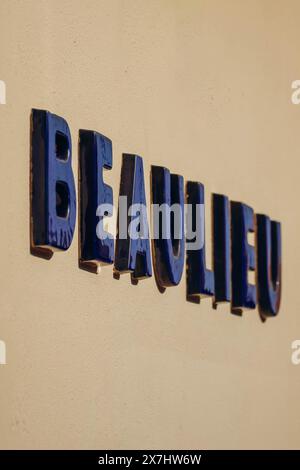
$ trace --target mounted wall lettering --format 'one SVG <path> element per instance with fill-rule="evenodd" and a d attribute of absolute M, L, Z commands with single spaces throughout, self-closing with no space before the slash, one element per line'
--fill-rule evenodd
<path fill-rule="evenodd" d="M 262 320 L 277 315 L 279 310 L 281 294 L 281 224 L 262 214 L 255 214 L 252 208 L 240 202 L 230 202 L 226 195 L 212 194 L 212 242 L 205 242 L 205 214 L 204 185 L 196 181 L 186 181 L 185 192 L 183 176 L 170 173 L 169 169 L 158 166 L 151 166 L 151 188 L 152 234 L 149 230 L 149 218 L 146 200 L 143 161 L 139 155 L 123 153 L 118 204 L 118 215 L 116 236 L 104 227 L 104 222 L 114 214 L 113 189 L 104 182 L 102 169 L 111 170 L 113 165 L 113 150 L 111 140 L 96 131 L 79 130 L 79 267 L 97 274 L 101 265 L 113 265 L 114 278 L 130 272 L 132 284 L 152 276 L 150 238 L 152 243 L 152 259 L 156 281 L 160 291 L 179 284 L 183 274 L 185 253 L 186 261 L 187 300 L 198 303 L 202 297 L 210 297 L 215 308 L 222 302 L 230 302 L 232 313 L 241 314 L 244 309 L 254 310 L 257 305 Z M 31 239 L 31 254 L 50 260 L 54 251 L 66 251 L 70 246 L 74 235 L 76 216 L 76 194 L 71 162 L 72 158 L 71 134 L 67 122 L 62 118 L 44 110 L 33 109 L 31 117 L 31 175 L 30 180 L 31 196 L 30 215 Z M 211 245 L 213 263 L 210 271 L 206 265 L 206 245 Z M 255 232 L 255 247 L 248 243 L 248 232 Z M 255 271 L 255 285 L 248 281 L 249 270 Z"/>
<path fill-rule="evenodd" d="M 72 157 L 72 148 L 70 131 L 67 122 L 62 118 L 46 111 L 33 110 L 32 114 L 31 167 L 31 248 L 32 254 L 44 257 L 48 259 L 52 257 L 54 251 L 59 250 L 65 251 L 70 247 L 74 233 L 76 217 L 76 191 L 71 163 Z"/>
<path fill-rule="evenodd" d="M 200 183 L 188 181 L 186 189 L 187 197 L 187 201 L 191 206 L 191 210 L 188 215 L 196 220 L 197 220 L 197 212 L 201 212 L 198 214 L 199 220 L 202 220 L 202 224 L 195 224 L 202 232 L 203 241 L 197 250 L 189 249 L 187 251 L 187 298 L 192 301 L 197 301 L 202 297 L 213 297 L 215 293 L 215 285 L 214 272 L 207 269 L 206 267 L 205 244 L 205 233 L 204 186 Z M 192 225 L 194 221 L 190 221 L 189 224 Z"/>
<path fill-rule="evenodd" d="M 152 204 L 153 210 L 161 211 L 161 217 L 158 216 L 154 218 L 155 223 L 153 228 L 155 235 L 152 242 L 153 252 L 153 261 L 155 274 L 158 285 L 162 288 L 178 285 L 182 276 L 184 265 L 184 252 L 185 248 L 184 225 L 184 181 L 182 176 L 173 174 L 166 168 L 157 166 L 151 166 L 151 180 Z M 178 233 L 174 234 L 175 228 L 175 220 L 172 221 L 171 217 L 175 217 L 178 213 L 179 221 L 177 219 Z M 179 205 L 180 210 L 173 212 L 174 206 Z M 164 231 L 165 233 L 159 233 Z"/>
<path fill-rule="evenodd" d="M 213 266 L 215 282 L 214 307 L 216 308 L 218 303 L 231 301 L 231 275 L 230 230 L 230 205 L 228 197 L 220 194 L 213 194 L 212 198 L 213 202 L 212 206 L 213 212 Z"/>
<path fill-rule="evenodd" d="M 128 154 L 123 154 L 119 198 L 121 205 L 119 205 L 118 220 L 118 227 L 116 241 L 116 247 L 114 271 L 116 277 L 124 273 L 131 273 L 131 279 L 134 284 L 139 280 L 152 276 L 151 257 L 149 239 L 149 232 L 146 210 L 146 201 L 143 166 L 143 161 L 140 156 Z M 134 229 L 139 225 L 139 230 Z"/>
<path fill-rule="evenodd" d="M 113 203 L 113 189 L 103 182 L 103 169 L 109 170 L 112 169 L 112 143 L 110 139 L 96 132 L 87 130 L 79 130 L 79 192 L 80 196 L 79 221 L 80 226 L 79 245 L 79 267 L 88 271 L 97 273 L 100 266 L 107 264 L 112 264 L 114 260 L 114 241 L 112 236 L 102 237 L 97 236 L 97 232 L 103 227 L 103 220 L 105 215 L 112 215 L 109 210 Z"/>
<path fill-rule="evenodd" d="M 254 271 L 256 267 L 256 259 L 254 247 L 248 244 L 248 232 L 254 232 L 255 220 L 253 209 L 243 203 L 237 202 L 231 202 L 231 226 L 232 248 L 232 313 L 241 314 L 244 308 L 251 309 L 255 309 L 256 305 L 256 286 L 248 283 L 248 270 Z"/>

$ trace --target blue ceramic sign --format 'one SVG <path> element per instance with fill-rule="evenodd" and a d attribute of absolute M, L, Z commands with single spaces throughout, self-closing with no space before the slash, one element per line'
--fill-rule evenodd
<path fill-rule="evenodd" d="M 143 163 L 142 157 L 134 154 L 123 153 L 117 212 L 114 207 L 113 189 L 104 182 L 104 170 L 113 170 L 113 147 L 109 138 L 93 130 L 79 130 L 78 181 L 78 197 L 76 192 L 72 166 L 72 146 L 70 130 L 66 120 L 47 111 L 33 109 L 31 117 L 31 189 L 31 254 L 50 259 L 54 251 L 66 251 L 71 245 L 75 229 L 77 200 L 78 200 L 79 244 L 79 267 L 96 274 L 102 265 L 113 265 L 113 273 L 116 278 L 125 273 L 130 273 L 132 284 L 152 276 L 152 266 L 158 288 L 161 292 L 180 283 L 186 264 L 186 297 L 188 301 L 199 302 L 201 298 L 210 297 L 215 309 L 220 302 L 230 303 L 231 312 L 240 315 L 244 309 L 254 310 L 257 306 L 262 321 L 278 314 L 281 295 L 281 224 L 262 214 L 255 214 L 253 209 L 242 202 L 230 201 L 226 195 L 212 194 L 212 240 L 205 241 L 205 212 L 204 185 L 197 181 L 184 181 L 183 177 L 162 166 L 152 166 L 150 177 L 150 204 L 147 204 Z M 105 226 L 105 222 L 116 214 L 116 234 L 111 233 Z M 207 245 L 212 246 L 212 270 L 206 267 L 206 255 Z M 255 285 L 249 282 L 249 271 L 255 271 Z M 254 247 L 248 241 L 248 235 L 251 231 L 255 236 Z"/>

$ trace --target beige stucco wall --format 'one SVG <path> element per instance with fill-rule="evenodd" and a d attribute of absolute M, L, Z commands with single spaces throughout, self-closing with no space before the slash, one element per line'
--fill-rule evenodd
<path fill-rule="evenodd" d="M 0 336 L 7 346 L 7 365 L 0 367 L 0 448 L 284 448 L 300 446 L 300 368 L 291 364 L 291 341 L 300 337 L 299 266 L 299 140 L 300 106 L 291 104 L 291 81 L 300 78 L 300 2 L 291 0 L 225 0 L 23 1 L 2 0 L 0 6 L 0 78 L 7 83 L 7 105 L 0 105 L 0 205 L 1 209 Z M 76 178 L 78 128 L 96 129 L 113 140 L 114 168 L 106 177 L 117 197 L 122 152 L 136 153 L 144 157 L 148 201 L 150 163 L 164 165 L 188 179 L 197 179 L 205 184 L 207 199 L 214 190 L 244 202 L 282 222 L 283 236 L 283 297 L 279 316 L 261 324 L 257 311 L 245 312 L 242 318 L 231 315 L 227 304 L 214 311 L 208 298 L 198 305 L 185 302 L 185 281 L 161 295 L 153 278 L 132 286 L 128 275 L 114 281 L 111 267 L 105 267 L 99 277 L 78 269 L 77 232 L 70 250 L 47 261 L 29 255 L 29 120 L 31 107 L 45 108 L 68 119 L 73 139 L 73 166 Z"/>

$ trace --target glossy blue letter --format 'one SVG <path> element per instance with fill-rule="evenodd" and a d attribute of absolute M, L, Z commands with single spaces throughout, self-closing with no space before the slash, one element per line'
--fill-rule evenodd
<path fill-rule="evenodd" d="M 111 187 L 104 183 L 103 178 L 103 169 L 112 169 L 112 144 L 111 140 L 97 132 L 86 130 L 79 130 L 79 169 L 80 173 L 79 182 L 80 212 L 80 257 L 79 266 L 83 269 L 96 273 L 101 265 L 113 263 L 114 255 L 114 240 L 112 235 L 104 231 L 103 226 L 103 217 L 112 215 L 113 197 L 113 192 Z M 97 230 L 100 225 L 101 230 Z"/>
<path fill-rule="evenodd" d="M 215 281 L 215 285 L 214 306 L 217 307 L 217 304 L 221 302 L 230 302 L 231 298 L 231 279 L 230 268 L 231 264 L 230 255 L 230 207 L 228 197 L 220 194 L 213 194 L 213 262 Z"/>
<path fill-rule="evenodd" d="M 248 283 L 248 270 L 255 270 L 256 266 L 255 252 L 254 247 L 248 244 L 248 232 L 254 232 L 254 214 L 253 209 L 245 204 L 238 202 L 231 202 L 231 223 L 232 245 L 232 300 L 231 311 L 235 314 L 241 315 L 243 308 L 251 309 L 255 309 L 256 305 L 256 286 L 252 284 Z"/>
<path fill-rule="evenodd" d="M 143 165 L 143 161 L 140 156 L 129 154 L 123 154 L 120 185 L 119 200 L 118 227 L 116 242 L 116 247 L 114 271 L 116 277 L 123 273 L 130 272 L 132 283 L 136 284 L 138 280 L 152 276 L 151 257 L 149 239 L 149 232 L 147 218 L 144 212 L 146 205 Z M 131 229 L 136 222 L 136 229 L 137 237 L 132 236 Z M 138 212 L 138 216 L 135 218 L 133 212 Z M 125 201 L 125 209 L 123 206 L 121 201 Z"/>
<path fill-rule="evenodd" d="M 197 249 L 187 249 L 187 300 L 198 303 L 201 297 L 213 296 L 215 291 L 214 272 L 206 268 L 205 243 L 205 212 L 204 191 L 204 187 L 202 183 L 188 181 L 186 186 L 187 200 L 187 204 L 189 205 L 187 222 L 188 226 L 192 226 L 201 233 L 201 243 Z M 192 222 L 188 219 L 192 217 Z"/>
<path fill-rule="evenodd" d="M 184 181 L 182 176 L 173 174 L 166 168 L 159 166 L 151 166 L 151 181 L 153 212 L 153 223 L 154 235 L 152 243 L 153 253 L 153 261 L 156 281 L 160 288 L 164 288 L 178 285 L 181 279 L 184 265 L 184 252 L 185 248 L 184 225 Z"/>
<path fill-rule="evenodd" d="M 258 306 L 260 315 L 263 320 L 267 317 L 274 316 L 278 313 L 280 304 L 281 294 L 281 224 L 278 222 L 270 221 L 269 217 L 258 213 L 256 217 L 257 223 L 257 260 L 258 288 Z"/>
<path fill-rule="evenodd" d="M 32 109 L 31 156 L 31 253 L 38 256 L 49 259 L 55 250 L 66 250 L 70 247 L 73 237 L 76 219 L 76 196 L 74 180 L 71 163 L 72 155 L 71 136 L 67 122 L 62 118 L 43 110 Z"/>

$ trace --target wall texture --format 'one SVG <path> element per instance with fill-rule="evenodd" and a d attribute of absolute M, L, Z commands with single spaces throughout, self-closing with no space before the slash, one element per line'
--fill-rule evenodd
<path fill-rule="evenodd" d="M 7 343 L 7 365 L 0 367 L 0 448 L 293 448 L 300 446 L 300 368 L 291 364 L 291 341 L 300 337 L 300 308 L 297 271 L 299 264 L 299 137 L 300 107 L 291 103 L 291 81 L 300 78 L 300 3 L 295 0 L 150 0 L 65 1 L 2 0 L 0 7 L 0 79 L 7 83 L 7 105 L 0 105 L 0 205 L 1 209 L 0 338 Z M 116 281 L 109 266 L 97 276 L 78 269 L 77 232 L 69 252 L 55 254 L 50 262 L 29 255 L 29 122 L 31 107 L 47 109 L 64 117 L 70 125 L 73 142 L 73 166 L 76 178 L 78 128 L 95 129 L 113 140 L 114 167 L 105 177 L 117 197 L 122 152 L 137 153 L 144 158 L 148 203 L 150 164 L 164 165 L 188 179 L 197 179 L 205 184 L 207 201 L 213 191 L 223 193 L 283 222 L 283 285 L 282 304 L 279 316 L 261 324 L 257 311 L 245 312 L 241 318 L 231 315 L 227 304 L 214 311 L 208 298 L 196 305 L 185 302 L 185 281 L 161 295 L 153 278 L 132 286 L 128 274 Z"/>

